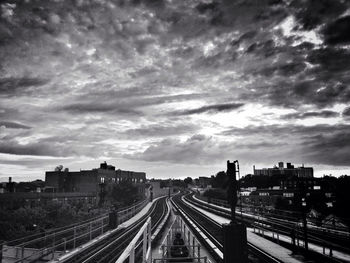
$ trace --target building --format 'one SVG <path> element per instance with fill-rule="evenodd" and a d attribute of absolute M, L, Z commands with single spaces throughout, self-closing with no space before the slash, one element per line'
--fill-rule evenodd
<path fill-rule="evenodd" d="M 253 167 L 254 175 L 259 176 L 259 175 L 268 176 L 291 176 L 301 178 L 313 178 L 313 168 L 311 167 L 304 167 L 304 164 L 300 167 L 294 167 L 291 163 L 287 163 L 285 168 L 283 162 L 279 162 L 277 166 L 272 167 L 274 168 L 269 168 L 255 169 L 255 164 Z"/>
<path fill-rule="evenodd" d="M 142 172 L 124 171 L 119 169 L 115 171 L 115 167 L 104 162 L 100 164 L 100 168 L 89 170 L 84 170 L 71 172 L 67 169 L 61 169 L 64 167 L 59 167 L 54 170 L 56 171 L 46 171 L 45 178 L 46 186 L 54 188 L 55 192 L 78 192 L 99 193 L 102 189 L 107 189 L 112 188 L 113 184 L 117 184 L 123 181 L 128 181 L 134 184 L 140 184 L 139 192 L 144 192 L 144 187 L 141 187 L 146 180 L 146 174 Z"/>
<path fill-rule="evenodd" d="M 211 185 L 211 178 L 209 177 L 199 177 L 198 180 L 198 186 L 202 188 L 206 188 L 209 187 L 210 189 Z"/>
<path fill-rule="evenodd" d="M 143 172 L 126 171 L 118 169 L 117 171 L 116 169 L 116 178 L 117 182 L 124 181 L 129 181 L 132 183 L 145 183 L 146 178 L 146 174 Z"/>

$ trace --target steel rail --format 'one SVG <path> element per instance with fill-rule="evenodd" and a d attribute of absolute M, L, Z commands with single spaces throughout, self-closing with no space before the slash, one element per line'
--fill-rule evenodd
<path fill-rule="evenodd" d="M 183 202 L 182 204 L 188 207 L 193 213 L 197 213 L 200 217 L 204 219 L 203 221 L 201 220 L 197 220 L 192 216 L 181 208 L 183 212 L 192 217 L 192 219 L 201 230 L 203 229 L 205 233 L 210 232 L 202 225 L 205 219 L 208 223 L 209 221 L 211 225 L 213 225 L 221 231 L 222 231 L 222 225 L 197 210 L 195 210 Z M 281 263 L 284 262 L 280 260 L 271 255 L 259 248 L 249 242 L 248 243 L 248 247 L 249 251 L 260 259 L 267 263 Z M 223 252 L 223 246 L 222 241 L 221 241 L 214 237 L 210 234 L 208 237 L 211 241 L 216 243 L 218 248 Z"/>

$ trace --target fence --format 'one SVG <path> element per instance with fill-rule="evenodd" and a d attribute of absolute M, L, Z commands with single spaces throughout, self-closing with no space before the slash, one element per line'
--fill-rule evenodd
<path fill-rule="evenodd" d="M 143 236 L 142 241 L 142 262 L 151 263 L 151 218 L 149 217 L 145 223 L 122 254 L 115 263 L 122 263 L 126 260 L 129 259 L 129 263 L 134 263 L 135 261 L 135 250 L 137 246 L 137 243 L 141 236 Z"/>
<path fill-rule="evenodd" d="M 41 236 L 14 246 L 3 244 L 2 251 L 2 257 L 11 262 L 29 262 L 41 258 L 48 260 L 54 259 L 72 249 L 91 240 L 104 233 L 109 227 L 109 216 L 105 214 L 99 218 L 85 222 L 79 225 L 78 224 L 68 228 L 62 228 L 55 232 L 45 233 Z M 149 200 L 143 200 L 135 205 L 118 211 L 118 224 L 122 223 L 131 218 L 146 206 Z"/>

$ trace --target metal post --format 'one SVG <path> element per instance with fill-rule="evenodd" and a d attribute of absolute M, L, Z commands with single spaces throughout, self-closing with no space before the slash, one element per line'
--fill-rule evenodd
<path fill-rule="evenodd" d="M 89 232 L 90 242 L 92 238 L 92 222 L 90 222 L 89 227 Z"/>
<path fill-rule="evenodd" d="M 66 238 L 63 238 L 63 242 L 64 254 L 66 251 Z"/>
<path fill-rule="evenodd" d="M 148 234 L 147 232 L 148 236 L 148 248 L 150 251 L 149 255 L 148 262 L 151 262 L 152 253 L 151 252 L 151 240 L 152 242 L 151 237 L 151 233 L 152 235 L 151 230 L 151 221 L 150 219 L 147 229 L 148 227 Z"/>
<path fill-rule="evenodd" d="M 297 244 L 298 249 L 300 245 L 299 240 L 299 232 L 298 228 L 296 232 Z"/>
<path fill-rule="evenodd" d="M 22 246 L 21 249 L 21 262 L 23 263 L 24 261 L 24 246 Z"/>
<path fill-rule="evenodd" d="M 187 225 L 183 224 L 183 234 L 184 242 L 186 242 L 186 226 Z"/>
<path fill-rule="evenodd" d="M 134 263 L 135 259 L 135 244 L 134 244 L 131 249 L 129 259 L 129 263 Z"/>
<path fill-rule="evenodd" d="M 198 262 L 200 262 L 200 244 L 198 244 Z"/>
<path fill-rule="evenodd" d="M 192 250 L 193 258 L 195 258 L 195 240 L 193 235 L 192 242 L 193 246 Z"/>
<path fill-rule="evenodd" d="M 55 231 L 53 234 L 53 238 L 52 253 L 52 259 L 54 259 L 55 245 L 55 237 L 56 239 L 55 235 Z"/>
<path fill-rule="evenodd" d="M 145 231 L 143 233 L 143 241 L 142 246 L 143 248 L 142 247 L 143 253 L 143 259 L 146 259 L 147 247 L 147 229 L 145 229 Z"/>
<path fill-rule="evenodd" d="M 76 245 L 76 226 L 74 226 L 74 230 L 73 243 L 73 249 L 75 249 Z"/>
<path fill-rule="evenodd" d="M 187 236 L 188 237 L 187 244 L 190 245 L 190 240 L 191 236 L 190 235 L 190 231 L 188 231 Z"/>
<path fill-rule="evenodd" d="M 261 226 L 262 230 L 262 235 L 265 236 L 264 230 L 263 226 Z"/>

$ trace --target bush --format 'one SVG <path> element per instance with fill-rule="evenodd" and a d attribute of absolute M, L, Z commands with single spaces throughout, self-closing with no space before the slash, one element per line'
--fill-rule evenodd
<path fill-rule="evenodd" d="M 227 198 L 227 195 L 225 190 L 221 189 L 210 189 L 206 190 L 203 194 L 203 196 L 208 198 L 209 199 L 213 198 L 218 199 L 225 200 L 226 202 Z"/>
<path fill-rule="evenodd" d="M 126 181 L 123 181 L 116 185 L 115 185 L 109 195 L 112 200 L 112 203 L 116 204 L 119 206 L 126 206 L 130 205 L 139 200 L 142 198 L 139 194 L 138 192 L 138 188 L 135 186 L 130 182 Z"/>

